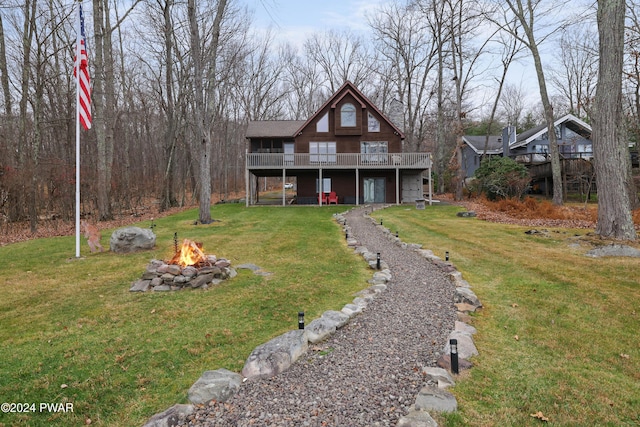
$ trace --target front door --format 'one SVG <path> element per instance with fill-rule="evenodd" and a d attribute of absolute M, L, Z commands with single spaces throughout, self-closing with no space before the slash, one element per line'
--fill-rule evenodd
<path fill-rule="evenodd" d="M 363 178 L 363 189 L 364 203 L 385 203 L 386 199 L 385 190 L 385 178 Z"/>

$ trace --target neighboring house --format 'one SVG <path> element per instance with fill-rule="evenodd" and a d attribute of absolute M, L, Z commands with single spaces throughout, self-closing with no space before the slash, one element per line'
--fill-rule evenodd
<path fill-rule="evenodd" d="M 480 164 L 480 160 L 483 154 L 490 155 L 507 156 L 513 158 L 518 162 L 528 164 L 535 164 L 549 161 L 549 146 L 547 130 L 547 125 L 543 124 L 516 135 L 515 130 L 512 126 L 504 128 L 501 136 L 491 136 L 485 150 L 486 136 L 463 136 L 463 166 L 467 177 L 472 177 Z M 593 156 L 590 125 L 569 113 L 561 118 L 557 119 L 554 124 L 561 159 L 581 159 L 590 160 Z"/>
<path fill-rule="evenodd" d="M 404 133 L 393 123 L 364 95 L 350 82 L 346 82 L 322 106 L 319 110 L 305 121 L 249 121 L 246 136 L 250 143 L 246 158 L 247 205 L 255 203 L 256 198 L 257 180 L 261 177 L 282 177 L 283 184 L 292 178 L 296 180 L 296 203 L 301 204 L 322 204 L 330 202 L 327 196 L 334 192 L 339 203 L 353 204 L 414 202 L 423 197 L 423 173 L 431 168 L 431 157 L 429 153 L 406 153 L 402 151 Z M 283 204 L 285 204 L 285 194 L 283 186 Z"/>

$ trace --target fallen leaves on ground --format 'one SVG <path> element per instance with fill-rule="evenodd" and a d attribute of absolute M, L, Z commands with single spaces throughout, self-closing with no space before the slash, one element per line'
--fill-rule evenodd
<path fill-rule="evenodd" d="M 541 411 L 539 411 L 534 414 L 530 414 L 530 416 L 541 420 L 541 421 L 548 422 L 549 420 L 549 418 L 545 417 Z"/>

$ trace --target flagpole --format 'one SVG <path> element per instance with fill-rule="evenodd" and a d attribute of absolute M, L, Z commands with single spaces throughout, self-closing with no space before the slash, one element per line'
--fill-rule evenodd
<path fill-rule="evenodd" d="M 76 183 L 75 196 L 75 200 L 76 208 L 75 213 L 76 243 L 76 249 L 75 254 L 76 258 L 80 258 L 80 72 L 81 50 L 81 33 L 80 12 L 79 8 L 80 2 L 78 2 L 78 6 L 76 24 L 76 32 L 77 36 L 76 41 L 76 57 L 74 65 L 76 77 L 76 175 L 75 179 Z"/>

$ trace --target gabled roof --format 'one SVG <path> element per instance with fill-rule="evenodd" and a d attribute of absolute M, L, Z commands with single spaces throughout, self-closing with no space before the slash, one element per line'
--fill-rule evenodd
<path fill-rule="evenodd" d="M 297 132 L 296 132 L 305 121 L 301 120 L 266 120 L 262 121 L 249 121 L 246 133 L 246 138 L 293 138 Z"/>
<path fill-rule="evenodd" d="M 295 134 L 301 133 L 305 127 L 309 125 L 328 105 L 331 105 L 333 109 L 338 102 L 349 92 L 360 104 L 361 108 L 370 107 L 400 135 L 401 139 L 405 138 L 404 133 L 384 114 L 361 92 L 350 81 L 346 81 L 312 116 L 301 125 Z"/>
<path fill-rule="evenodd" d="M 554 121 L 554 126 L 557 126 L 563 123 L 570 129 L 583 137 L 590 138 L 592 130 L 590 125 L 571 114 L 568 114 Z M 510 148 L 516 148 L 524 146 L 546 133 L 548 129 L 547 124 L 542 124 L 526 131 L 517 136 L 516 141 Z"/>
<path fill-rule="evenodd" d="M 554 121 L 554 127 L 564 123 L 567 128 L 586 138 L 590 138 L 592 130 L 590 125 L 571 114 L 568 114 Z M 542 124 L 517 135 L 515 143 L 511 144 L 509 148 L 516 148 L 524 146 L 535 140 L 547 132 L 548 128 L 546 124 Z M 484 150 L 485 136 L 468 136 L 463 136 L 463 141 L 478 154 L 482 154 Z M 503 148 L 501 136 L 490 136 L 489 143 L 487 149 L 487 154 L 502 154 Z"/>
<path fill-rule="evenodd" d="M 472 150 L 478 154 L 482 154 L 485 152 L 485 148 L 486 136 L 463 136 L 463 140 Z M 502 153 L 502 140 L 500 136 L 489 136 L 487 147 L 486 154 L 498 154 Z"/>

